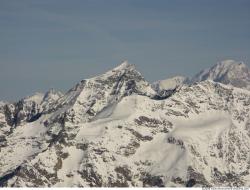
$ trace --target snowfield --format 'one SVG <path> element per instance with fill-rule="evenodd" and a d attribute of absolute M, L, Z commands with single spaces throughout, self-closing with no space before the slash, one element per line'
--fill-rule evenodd
<path fill-rule="evenodd" d="M 156 187 L 250 186 L 250 115 L 250 92 L 245 85 L 241 87 L 213 80 L 216 74 L 239 72 L 244 65 L 230 61 L 220 63 L 208 71 L 212 73 L 207 81 L 204 77 L 199 77 L 199 81 L 194 83 L 183 77 L 178 77 L 156 82 L 151 86 L 134 67 L 126 62 L 102 75 L 81 81 L 74 87 L 64 94 L 58 92 L 53 89 L 43 95 L 39 94 L 25 98 L 15 103 L 0 103 L 0 186 L 31 187 Z"/>

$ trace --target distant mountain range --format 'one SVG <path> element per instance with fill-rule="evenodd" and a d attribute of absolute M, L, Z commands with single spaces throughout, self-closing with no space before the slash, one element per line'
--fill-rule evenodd
<path fill-rule="evenodd" d="M 125 61 L 117 67 L 101 75 L 81 81 L 64 94 L 53 89 L 44 94 L 38 93 L 24 98 L 14 103 L 0 102 L 0 186 L 7 187 L 150 187 L 187 187 L 218 186 L 250 186 L 250 70 L 244 63 L 231 60 L 225 60 L 208 69 L 202 71 L 193 77 L 189 78 L 178 76 L 149 84 L 134 66 Z"/>

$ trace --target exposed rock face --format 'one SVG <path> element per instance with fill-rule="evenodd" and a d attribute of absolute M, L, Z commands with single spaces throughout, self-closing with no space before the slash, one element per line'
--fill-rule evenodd
<path fill-rule="evenodd" d="M 248 90 L 236 88 L 211 81 L 205 81 L 189 85 L 182 85 L 167 97 L 157 100 L 156 95 L 160 96 L 133 66 L 126 62 L 102 75 L 82 81 L 64 95 L 51 91 L 37 101 L 35 105 L 23 101 L 26 106 L 20 106 L 25 114 L 14 125 L 12 121 L 15 116 L 17 104 L 0 103 L 1 128 L 0 141 L 0 186 L 35 187 L 67 186 L 72 187 L 129 187 L 133 186 L 146 187 L 159 187 L 180 186 L 185 187 L 200 186 L 250 186 L 250 145 L 250 94 Z M 40 116 L 31 120 L 38 112 Z"/>

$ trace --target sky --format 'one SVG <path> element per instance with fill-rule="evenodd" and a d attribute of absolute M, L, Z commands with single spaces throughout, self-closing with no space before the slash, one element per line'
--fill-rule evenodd
<path fill-rule="evenodd" d="M 250 0 L 244 0 L 124 0 L 0 0 L 0 100 L 13 101 L 38 91 L 45 92 L 52 87 L 65 92 L 82 79 L 89 78 L 102 73 L 118 65 L 124 60 L 136 65 L 137 70 L 150 82 L 178 75 L 192 76 L 201 70 L 209 67 L 222 60 L 231 59 L 244 62 L 250 67 Z"/>

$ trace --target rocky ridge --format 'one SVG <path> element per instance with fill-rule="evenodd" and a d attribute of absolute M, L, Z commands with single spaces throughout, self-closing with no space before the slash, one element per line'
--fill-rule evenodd
<path fill-rule="evenodd" d="M 250 138 L 250 91 L 244 88 L 238 88 L 203 78 L 200 82 L 185 84 L 184 80 L 179 80 L 167 90 L 167 94 L 160 94 L 155 85 L 150 85 L 136 69 L 133 64 L 124 63 L 102 75 L 89 79 L 83 80 L 74 87 L 64 94 L 52 90 L 44 95 L 40 94 L 25 98 L 17 103 L 0 103 L 0 186 L 33 187 L 67 186 L 72 187 L 120 187 L 141 186 L 148 187 L 193 186 L 249 186 L 250 152 L 249 142 Z"/>

